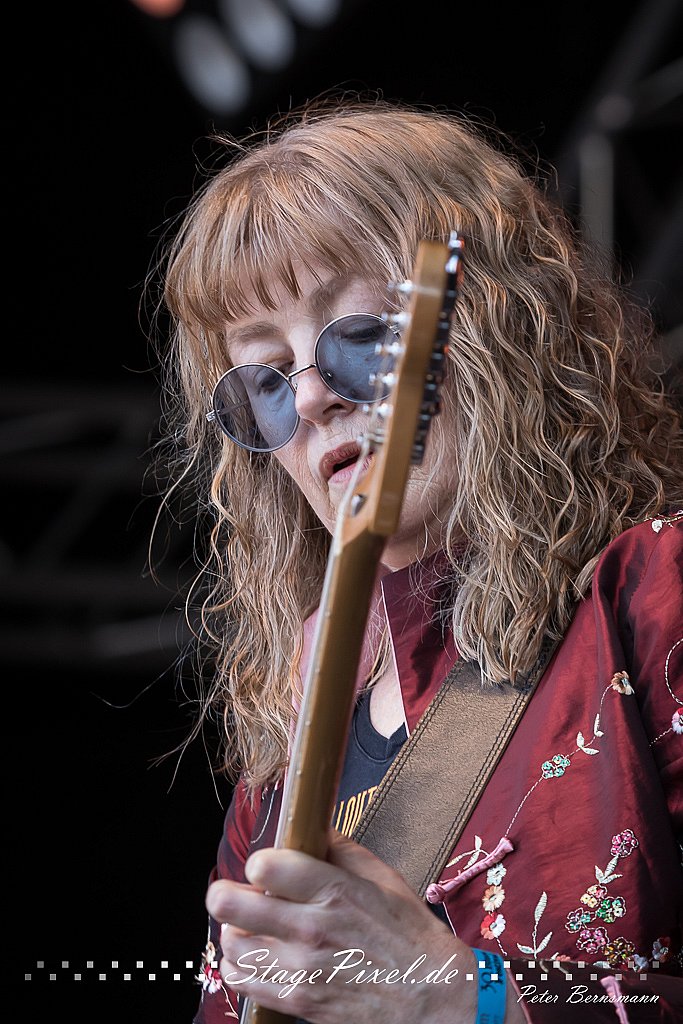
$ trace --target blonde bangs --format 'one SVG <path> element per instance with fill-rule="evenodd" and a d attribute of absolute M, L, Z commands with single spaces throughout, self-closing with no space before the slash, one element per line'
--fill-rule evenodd
<path fill-rule="evenodd" d="M 369 231 L 362 202 L 346 194 L 335 196 L 298 170 L 295 163 L 287 161 L 275 167 L 264 162 L 259 169 L 248 167 L 215 182 L 206 195 L 201 212 L 177 241 L 171 259 L 166 291 L 168 306 L 188 333 L 192 359 L 206 358 L 210 376 L 224 371 L 228 363 L 223 337 L 227 325 L 264 309 L 277 310 L 282 289 L 293 299 L 301 298 L 299 279 L 304 271 L 321 280 L 327 274 L 341 277 L 362 275 L 384 287 L 402 260 L 397 257 L 398 239 L 387 245 L 386 230 Z M 378 259 L 387 272 L 378 274 Z"/>

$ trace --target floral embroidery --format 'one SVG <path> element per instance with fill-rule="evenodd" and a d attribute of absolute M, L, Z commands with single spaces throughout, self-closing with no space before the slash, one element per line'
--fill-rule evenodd
<path fill-rule="evenodd" d="M 610 937 L 611 926 L 626 916 L 627 906 L 624 897 L 608 892 L 607 886 L 623 877 L 619 870 L 626 866 L 624 862 L 639 848 L 639 841 L 631 828 L 625 828 L 612 835 L 609 861 L 605 868 L 595 867 L 596 884 L 590 884 L 579 898 L 581 904 L 565 916 L 564 929 L 573 936 L 577 949 L 594 958 L 602 966 L 617 966 L 636 955 L 634 944 L 624 936 Z M 604 686 L 594 718 L 592 734 L 583 722 L 583 730 L 576 733 L 576 746 L 572 750 L 569 742 L 560 740 L 565 751 L 556 752 L 542 761 L 537 778 L 524 794 L 516 808 L 505 830 L 505 836 L 510 835 L 518 818 L 524 811 L 538 786 L 547 780 L 562 777 L 572 765 L 572 777 L 580 770 L 581 759 L 576 763 L 576 756 L 581 753 L 596 756 L 602 753 L 601 740 L 605 734 L 606 709 L 613 710 L 610 703 L 622 696 L 632 696 L 635 692 L 628 672 L 624 669 L 606 675 Z M 486 914 L 479 927 L 485 939 L 496 939 L 501 951 L 506 957 L 505 942 L 499 938 L 505 928 L 505 918 L 497 911 L 510 891 L 509 885 L 504 889 L 501 883 L 506 874 L 504 866 L 494 863 L 486 873 L 487 886 L 482 895 L 482 903 Z M 544 935 L 539 922 L 547 904 L 547 894 L 543 892 L 534 913 L 535 924 L 529 945 L 516 942 L 517 948 L 526 956 L 538 958 L 555 934 L 551 930 L 539 940 L 537 934 Z M 679 706 L 674 713 L 668 730 L 683 734 L 683 707 Z M 678 700 L 670 686 L 667 671 L 672 654 L 683 642 L 683 636 L 669 651 L 665 667 L 665 680 L 673 700 Z M 477 836 L 477 848 L 454 859 L 470 856 L 469 864 L 481 858 L 481 841 Z M 668 957 L 668 947 L 664 938 L 660 941 L 662 958 Z M 561 958 L 561 947 L 549 958 L 556 960 Z M 646 964 L 651 963 L 646 955 L 639 958 Z M 640 954 L 650 950 L 639 949 Z"/>
<path fill-rule="evenodd" d="M 612 689 L 619 693 L 626 695 L 630 695 L 634 692 L 630 682 L 628 673 L 625 671 L 619 671 L 614 674 L 611 681 L 611 685 Z"/>
<path fill-rule="evenodd" d="M 612 855 L 621 858 L 629 856 L 640 845 L 631 829 L 627 829 L 622 832 L 612 837 L 612 842 L 611 851 Z"/>
<path fill-rule="evenodd" d="M 556 754 L 549 760 L 542 763 L 542 774 L 545 779 L 562 776 L 565 772 L 566 768 L 570 765 L 570 759 L 564 755 L 560 754 Z"/>
<path fill-rule="evenodd" d="M 580 902 L 592 908 L 596 908 L 604 897 L 607 895 L 607 889 L 601 885 L 591 885 L 588 889 L 580 898 Z"/>
<path fill-rule="evenodd" d="M 596 916 L 603 920 L 606 923 L 613 923 L 615 920 L 624 916 L 626 912 L 625 900 L 621 897 L 603 899 L 596 912 Z"/>
<path fill-rule="evenodd" d="M 199 973 L 196 977 L 197 981 L 201 982 L 203 990 L 213 994 L 223 988 L 223 980 L 220 972 L 215 965 L 216 963 L 216 950 L 213 943 L 209 940 L 202 954 L 202 965 Z"/>
<path fill-rule="evenodd" d="M 595 918 L 595 914 L 582 908 L 578 908 L 567 914 L 567 922 L 565 926 L 568 931 L 575 932 L 581 929 Z"/>
<path fill-rule="evenodd" d="M 671 647 L 666 656 L 664 667 L 664 682 L 670 697 L 679 706 L 674 712 L 671 719 L 671 726 L 652 739 L 650 742 L 651 747 L 672 731 L 678 735 L 683 734 L 683 711 L 680 706 L 683 702 L 674 692 L 671 686 L 671 682 L 669 676 L 669 667 L 671 658 L 675 651 L 683 642 L 683 637 L 681 637 Z"/>
<path fill-rule="evenodd" d="M 635 948 L 634 944 L 623 937 L 619 937 L 605 944 L 602 952 L 608 963 L 611 967 L 628 966 L 629 961 L 635 952 Z"/>
<path fill-rule="evenodd" d="M 506 869 L 502 864 L 498 864 L 488 870 L 486 878 L 488 885 L 499 885 L 506 873 Z"/>
<path fill-rule="evenodd" d="M 505 898 L 505 891 L 501 885 L 491 885 L 485 890 L 482 902 L 485 910 L 490 912 L 499 908 L 502 904 Z"/>
<path fill-rule="evenodd" d="M 517 943 L 518 948 L 523 954 L 536 957 L 547 945 L 553 933 L 552 931 L 548 932 L 541 941 L 537 943 L 537 933 L 539 923 L 547 905 L 547 896 L 546 892 L 542 892 L 534 911 L 534 926 L 532 934 L 532 945 L 526 945 Z"/>
<path fill-rule="evenodd" d="M 498 937 L 505 930 L 506 922 L 502 914 L 498 914 L 488 913 L 481 922 L 480 931 L 484 938 L 491 939 Z"/>
<path fill-rule="evenodd" d="M 483 937 L 489 939 L 497 939 L 505 929 L 506 921 L 503 915 L 495 913 L 505 901 L 505 890 L 499 883 L 506 874 L 506 870 L 501 863 L 492 865 L 488 870 L 486 878 L 488 885 L 483 894 L 482 899 L 483 908 L 487 912 L 480 926 L 480 931 Z"/>
<path fill-rule="evenodd" d="M 590 885 L 580 898 L 581 906 L 567 914 L 566 931 L 577 934 L 576 947 L 590 955 L 599 954 L 599 962 L 606 966 L 617 967 L 634 958 L 635 945 L 622 936 L 611 940 L 606 928 L 601 925 L 594 927 L 586 927 L 597 918 L 606 926 L 625 916 L 627 908 L 625 899 L 620 895 L 613 896 L 608 894 L 607 885 L 623 876 L 615 871 L 620 859 L 628 858 L 639 846 L 639 842 L 632 829 L 627 828 L 611 836 L 611 859 L 605 868 L 595 867 L 596 884 Z M 667 940 L 661 939 L 662 948 Z"/>
<path fill-rule="evenodd" d="M 653 944 L 652 953 L 653 960 L 663 963 L 671 959 L 670 944 L 671 939 L 667 936 L 658 938 Z"/>
<path fill-rule="evenodd" d="M 634 694 L 628 675 L 625 669 L 614 673 L 610 681 L 602 692 L 597 712 L 594 719 L 592 734 L 587 740 L 582 730 L 578 732 L 576 738 L 576 748 L 568 754 L 557 753 L 550 758 L 542 762 L 540 778 L 534 783 L 524 796 L 517 807 L 507 827 L 506 836 L 510 833 L 520 813 L 538 785 L 545 780 L 562 776 L 570 765 L 574 755 L 580 752 L 592 756 L 599 755 L 599 747 L 591 745 L 604 736 L 601 720 L 603 710 L 603 706 L 608 695 L 614 692 L 624 695 Z M 678 643 L 683 643 L 682 637 Z M 657 737 L 653 743 L 661 737 Z"/>
<path fill-rule="evenodd" d="M 680 510 L 670 516 L 665 516 L 661 515 L 651 519 L 651 527 L 654 532 L 658 534 L 664 525 L 672 527 L 672 524 L 678 522 L 683 515 L 683 510 Z"/>
<path fill-rule="evenodd" d="M 609 939 L 608 935 L 605 929 L 601 927 L 595 928 L 583 928 L 580 932 L 579 936 L 576 941 L 576 946 L 589 954 L 595 954 L 605 947 Z"/>

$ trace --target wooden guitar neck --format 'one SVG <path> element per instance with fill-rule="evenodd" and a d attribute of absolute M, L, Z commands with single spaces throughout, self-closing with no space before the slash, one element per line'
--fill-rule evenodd
<path fill-rule="evenodd" d="M 291 756 L 286 777 L 275 847 L 299 850 L 324 861 L 356 693 L 356 680 L 375 581 L 386 542 L 397 529 L 410 466 L 421 461 L 430 420 L 438 412 L 440 387 L 444 373 L 448 334 L 459 275 L 463 241 L 454 233 L 449 243 L 425 242 L 420 245 L 412 279 L 397 289 L 411 296 L 407 313 L 386 317 L 400 329 L 400 339 L 392 345 L 398 358 L 391 372 L 392 390 L 389 398 L 377 407 L 365 443 L 374 456 L 364 476 L 352 479 L 335 529 Z M 248 998 L 243 1008 L 240 1024 L 287 1024 L 296 1018 L 261 1006 Z M 363 463 L 363 450 L 357 464 Z"/>

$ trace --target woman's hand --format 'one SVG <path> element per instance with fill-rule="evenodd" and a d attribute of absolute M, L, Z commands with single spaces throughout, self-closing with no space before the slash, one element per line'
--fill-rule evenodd
<path fill-rule="evenodd" d="M 220 969 L 227 986 L 256 1003 L 317 1024 L 347 1024 L 351 1020 L 368 1021 L 372 1024 L 473 1024 L 477 1005 L 477 966 L 473 952 L 450 931 L 407 886 L 403 879 L 366 849 L 332 831 L 327 862 L 287 849 L 262 849 L 251 856 L 244 868 L 250 885 L 218 880 L 209 887 L 206 903 L 210 914 L 222 924 Z"/>

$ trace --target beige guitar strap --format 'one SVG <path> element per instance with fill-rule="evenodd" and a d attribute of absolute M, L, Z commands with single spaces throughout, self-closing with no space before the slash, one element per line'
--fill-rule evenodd
<path fill-rule="evenodd" d="M 521 685 L 482 685 L 478 663 L 459 660 L 454 665 L 380 784 L 351 837 L 398 871 L 421 898 L 430 882 L 437 881 L 507 745 L 533 693 L 559 642 L 545 638 L 536 663 Z"/>

